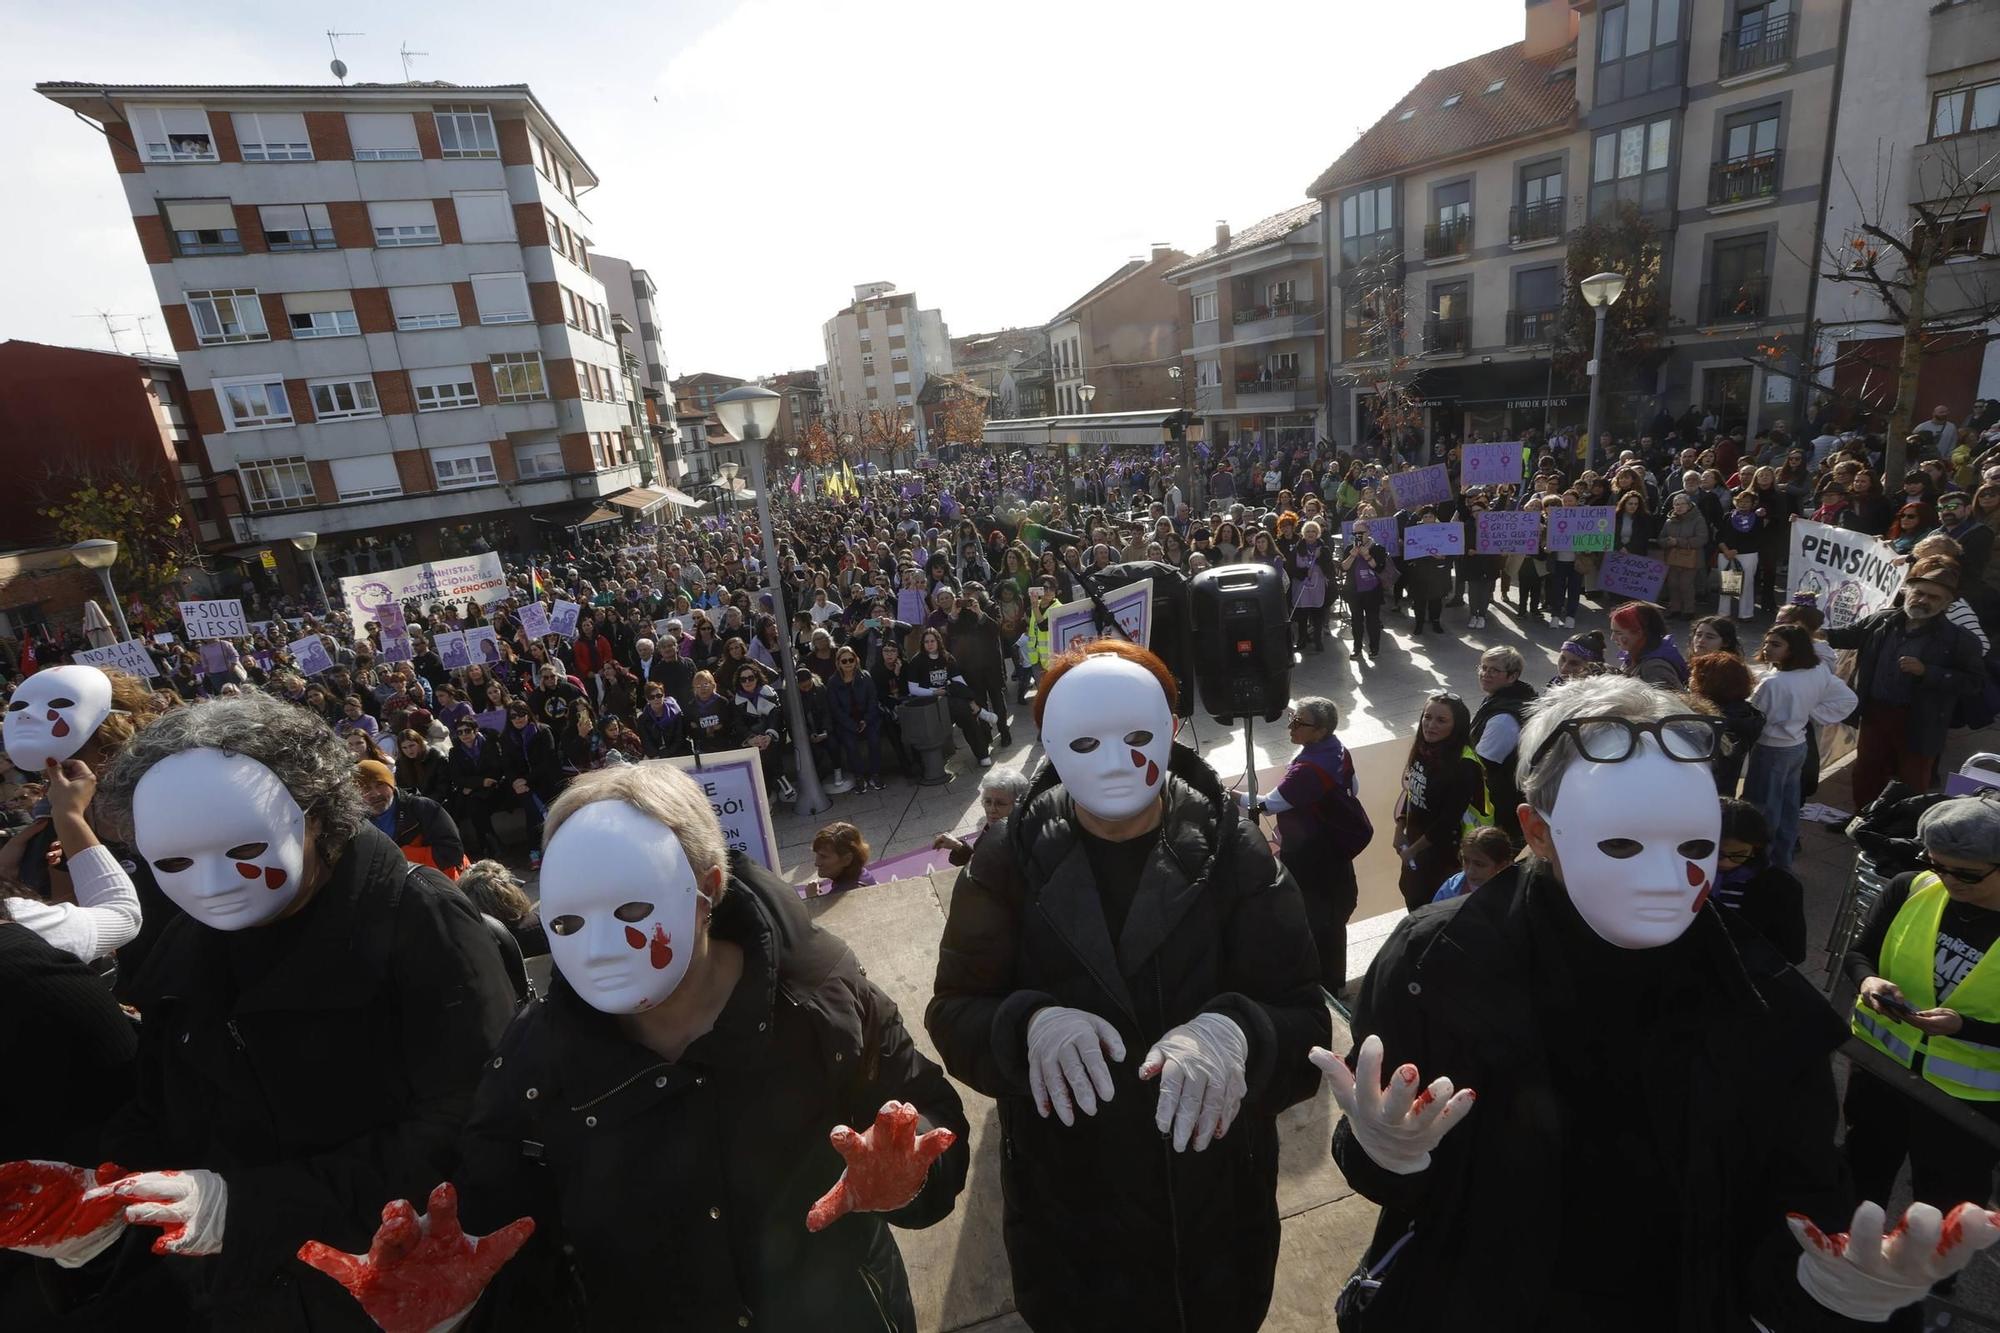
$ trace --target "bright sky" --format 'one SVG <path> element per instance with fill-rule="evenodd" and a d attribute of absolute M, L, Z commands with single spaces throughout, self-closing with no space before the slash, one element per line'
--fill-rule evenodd
<path fill-rule="evenodd" d="M 1307 184 L 1424 73 L 1521 38 L 1523 0 L 1285 0 L 1249 8 L 1208 0 L 686 0 L 579 4 L 364 1 L 293 9 L 229 0 L 163 9 L 157 1 L 91 0 L 86 4 L 7 6 L 7 40 L 0 44 L 0 107 L 12 128 L 11 196 L 31 206 L 0 210 L 0 252 L 10 256 L 0 294 L 0 337 L 109 348 L 97 310 L 116 312 L 126 351 L 139 350 L 139 314 L 158 351 L 167 340 L 109 154 L 97 132 L 31 91 L 37 80 L 194 83 L 329 83 L 327 26 L 362 33 L 339 42 L 352 81 L 399 82 L 402 46 L 418 52 L 412 76 L 471 84 L 528 83 L 605 182 L 583 200 L 598 248 L 649 269 L 658 284 L 671 373 L 705 370 L 749 376 L 818 364 L 821 326 L 863 281 L 890 280 L 941 310 L 953 335 L 1042 322 L 1154 240 L 1194 253 L 1212 243 L 1217 218 L 1240 228 L 1301 201 Z"/>

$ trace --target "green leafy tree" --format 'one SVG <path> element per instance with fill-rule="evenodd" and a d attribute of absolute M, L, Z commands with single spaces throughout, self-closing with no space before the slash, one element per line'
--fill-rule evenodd
<path fill-rule="evenodd" d="M 111 575 L 122 595 L 162 608 L 176 599 L 184 568 L 199 561 L 199 548 L 186 528 L 171 481 L 162 474 L 143 473 L 127 464 L 108 467 L 81 464 L 65 468 L 51 468 L 33 490 L 38 513 L 51 521 L 65 543 L 103 537 L 118 542 L 119 553 Z"/>
<path fill-rule="evenodd" d="M 1616 272 L 1626 276 L 1624 292 L 1607 313 L 1602 385 L 1609 393 L 1632 387 L 1657 366 L 1666 319 L 1667 291 L 1661 237 L 1636 205 L 1623 204 L 1610 217 L 1585 223 L 1569 235 L 1564 306 L 1557 321 L 1552 350 L 1556 375 L 1574 389 L 1587 384 L 1587 366 L 1593 352 L 1596 312 L 1581 297 L 1581 281 L 1600 272 Z"/>

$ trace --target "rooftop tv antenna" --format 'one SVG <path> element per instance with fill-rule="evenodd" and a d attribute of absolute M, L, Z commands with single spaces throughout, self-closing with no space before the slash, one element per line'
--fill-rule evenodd
<path fill-rule="evenodd" d="M 413 58 L 429 56 L 428 52 L 409 50 L 406 40 L 402 45 L 399 53 L 402 60 L 405 82 L 411 82 L 410 62 Z"/>
<path fill-rule="evenodd" d="M 344 86 L 349 67 L 338 57 L 337 39 L 341 37 L 367 35 L 359 32 L 345 32 L 333 30 L 325 30 L 333 57 L 329 69 Z"/>
<path fill-rule="evenodd" d="M 111 322 L 116 318 L 127 318 L 132 317 L 122 312 L 111 312 L 101 309 L 91 314 L 74 315 L 73 318 L 95 319 L 101 321 L 115 354 L 124 355 L 118 336 L 128 330 L 115 325 Z"/>

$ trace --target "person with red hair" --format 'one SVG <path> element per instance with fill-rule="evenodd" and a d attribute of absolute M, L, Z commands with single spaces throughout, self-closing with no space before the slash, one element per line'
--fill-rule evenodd
<path fill-rule="evenodd" d="M 1034 710 L 1048 760 L 1003 826 L 980 840 L 953 893 L 926 1025 L 950 1074 L 996 1100 L 1008 1147 L 1002 1166 L 1006 1242 L 1019 1312 L 1034 1330 L 1165 1327 L 1248 1333 L 1261 1325 L 1270 1300 L 1279 1242 L 1276 1184 L 1276 1114 L 1315 1092 L 1307 1051 L 1329 1031 L 1314 942 L 1298 887 L 1195 750 L 1174 745 L 1176 678 L 1149 650 L 1115 638 L 1071 646 L 1044 673 Z"/>

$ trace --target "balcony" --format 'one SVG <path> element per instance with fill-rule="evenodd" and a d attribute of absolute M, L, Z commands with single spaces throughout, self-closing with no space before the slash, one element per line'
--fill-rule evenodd
<path fill-rule="evenodd" d="M 1712 164 L 1708 203 L 1711 208 L 1747 204 L 1777 197 L 1781 179 L 1783 153 L 1774 152 Z"/>
<path fill-rule="evenodd" d="M 1307 308 L 1310 304 L 1291 300 L 1260 304 L 1250 304 L 1232 311 L 1232 324 L 1240 325 L 1275 317 L 1289 315 Z"/>
<path fill-rule="evenodd" d="M 1309 390 L 1311 382 L 1295 375 L 1250 379 L 1239 379 L 1235 384 L 1235 406 L 1239 408 L 1252 408 L 1265 411 L 1281 411 L 1311 405 L 1309 401 L 1302 404 L 1302 385 Z"/>
<path fill-rule="evenodd" d="M 1726 32 L 1722 39 L 1719 66 L 1719 79 L 1727 81 L 1788 64 L 1794 56 L 1796 43 L 1796 26 L 1791 15 L 1782 15 Z"/>
<path fill-rule="evenodd" d="M 1699 318 L 1702 325 L 1749 324 L 1761 322 L 1767 313 L 1769 293 L 1769 278 L 1763 274 L 1730 282 L 1705 284 L 1699 292 Z"/>
<path fill-rule="evenodd" d="M 1319 331 L 1321 323 L 1321 306 L 1317 301 L 1294 300 L 1248 306 L 1233 311 L 1230 331 L 1226 339 L 1233 343 L 1245 343 L 1312 335 Z"/>
<path fill-rule="evenodd" d="M 1561 313 L 1560 308 L 1510 310 L 1507 319 L 1508 345 L 1513 346 L 1530 346 L 1545 345 L 1551 342 Z"/>
<path fill-rule="evenodd" d="M 1439 260 L 1469 254 L 1472 247 L 1472 216 L 1467 214 L 1447 221 L 1426 226 L 1424 236 L 1424 252 L 1426 260 Z"/>
<path fill-rule="evenodd" d="M 1443 356 L 1463 355 L 1467 349 L 1469 341 L 1469 318 L 1445 318 L 1431 317 L 1425 323 L 1424 351 L 1426 355 Z"/>
<path fill-rule="evenodd" d="M 1535 203 L 1516 206 L 1510 209 L 1509 224 L 1510 245 L 1521 246 L 1559 239 L 1565 234 L 1566 198 L 1558 197 Z"/>

